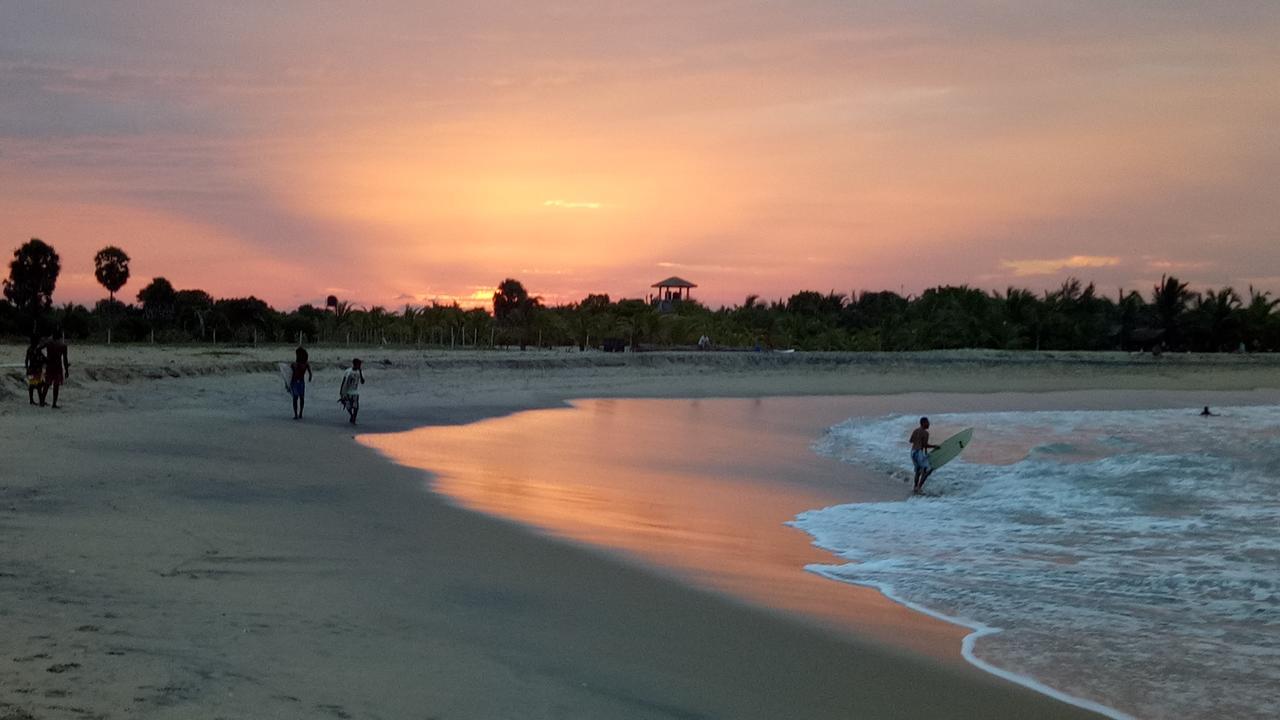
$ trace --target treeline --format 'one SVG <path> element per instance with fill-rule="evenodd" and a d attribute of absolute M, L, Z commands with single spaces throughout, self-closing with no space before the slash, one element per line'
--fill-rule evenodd
<path fill-rule="evenodd" d="M 362 308 L 330 295 L 323 307 L 305 305 L 288 312 L 276 310 L 257 297 L 217 299 L 200 289 L 177 289 L 164 278 L 154 278 L 127 304 L 114 296 L 129 281 L 128 256 L 118 248 L 105 248 L 95 256 L 95 273 L 109 295 L 91 307 L 51 303 L 61 261 L 51 246 L 34 239 L 15 251 L 0 307 L 0 335 L 25 337 L 36 327 L 47 333 L 57 325 L 68 338 L 87 340 L 244 343 L 271 342 L 409 344 L 458 347 L 527 346 L 628 347 L 633 349 L 694 347 L 704 335 L 717 348 L 882 351 L 978 348 L 1021 350 L 1064 350 L 1275 351 L 1280 349 L 1280 315 L 1270 294 L 1250 288 L 1242 295 L 1230 287 L 1197 292 L 1173 276 L 1146 292 L 1120 291 L 1113 296 L 1099 293 L 1094 285 L 1070 278 L 1055 290 L 1039 293 L 1017 287 L 994 293 L 965 286 L 940 286 L 911 297 L 887 291 L 849 293 L 804 291 L 770 303 L 749 295 L 742 304 L 713 310 L 695 301 L 677 302 L 668 313 L 643 300 L 591 295 L 576 303 L 547 307 L 514 279 L 506 279 L 495 289 L 492 310 L 445 305 Z"/>

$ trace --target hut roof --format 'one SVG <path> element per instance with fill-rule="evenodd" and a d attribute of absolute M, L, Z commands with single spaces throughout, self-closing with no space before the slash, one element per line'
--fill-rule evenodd
<path fill-rule="evenodd" d="M 654 284 L 650 287 L 661 288 L 673 287 L 686 288 L 695 288 L 697 285 L 681 278 L 674 276 Z"/>

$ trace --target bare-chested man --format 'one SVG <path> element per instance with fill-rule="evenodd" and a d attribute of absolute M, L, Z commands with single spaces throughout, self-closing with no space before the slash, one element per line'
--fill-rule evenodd
<path fill-rule="evenodd" d="M 913 493 L 918 494 L 922 493 L 923 485 L 932 471 L 929 461 L 928 454 L 928 449 L 935 449 L 940 446 L 929 444 L 929 434 L 928 429 L 930 425 L 928 417 L 921 417 L 920 426 L 913 431 L 910 437 L 911 449 L 911 457 L 915 471 Z"/>
<path fill-rule="evenodd" d="M 45 371 L 46 390 L 52 388 L 52 400 L 51 407 L 57 409 L 60 389 L 69 372 L 69 364 L 67 346 L 61 338 L 60 328 L 46 344 L 47 360 Z M 44 405 L 44 393 L 41 393 L 41 404 Z"/>

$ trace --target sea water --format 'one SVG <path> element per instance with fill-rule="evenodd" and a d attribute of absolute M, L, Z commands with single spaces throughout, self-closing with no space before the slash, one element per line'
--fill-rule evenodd
<path fill-rule="evenodd" d="M 1218 417 L 1201 417 L 1193 410 L 997 412 L 931 416 L 934 443 L 967 426 L 976 428 L 970 448 L 927 481 L 927 496 L 903 501 L 841 505 L 801 513 L 792 524 L 808 532 L 819 546 L 850 562 L 809 566 L 809 570 L 838 581 L 876 586 L 895 600 L 974 628 L 965 646 L 966 657 L 984 669 L 1108 712 L 1147 718 L 1270 718 L 1280 716 L 1280 406 L 1222 408 Z M 919 417 L 854 418 L 830 429 L 815 445 L 820 453 L 911 480 L 907 439 Z"/>

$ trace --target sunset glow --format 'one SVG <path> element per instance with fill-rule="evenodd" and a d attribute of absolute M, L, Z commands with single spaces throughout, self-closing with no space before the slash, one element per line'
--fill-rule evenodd
<path fill-rule="evenodd" d="M 695 297 L 714 305 L 802 291 L 921 290 L 941 283 L 1049 288 L 1073 274 L 1107 287 L 1148 287 L 1169 271 L 1195 284 L 1280 289 L 1280 247 L 1272 195 L 1279 164 L 1280 7 L 1274 3 L 1018 3 L 1013 5 L 807 1 L 794 3 L 278 3 L 227 10 L 218 5 L 8 3 L 0 27 L 0 226 L 8 249 L 40 236 L 64 257 L 56 301 L 92 302 L 105 294 L 92 278 L 92 254 L 106 244 L 120 245 L 135 259 L 128 299 L 153 275 L 221 296 L 256 294 L 285 309 L 336 293 L 355 304 L 487 303 L 497 282 L 514 276 L 551 304 L 592 294 L 642 298 L 651 283 L 676 271 L 700 285 Z"/>

